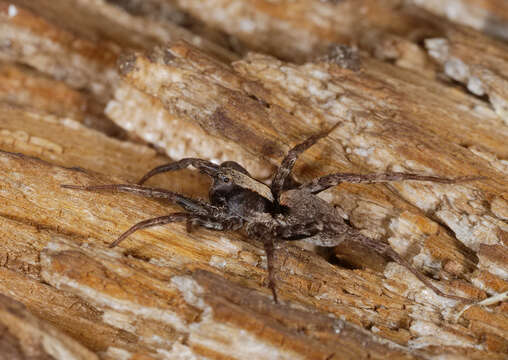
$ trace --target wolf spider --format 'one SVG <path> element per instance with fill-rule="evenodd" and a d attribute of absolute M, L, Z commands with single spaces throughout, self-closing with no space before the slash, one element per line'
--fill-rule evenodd
<path fill-rule="evenodd" d="M 335 247 L 347 239 L 357 242 L 394 261 L 408 269 L 423 283 L 439 296 L 470 303 L 470 299 L 444 293 L 431 283 L 428 278 L 392 249 L 388 244 L 380 242 L 363 235 L 344 220 L 333 206 L 315 195 L 342 182 L 355 183 L 372 183 L 405 180 L 415 180 L 451 184 L 463 181 L 477 180 L 482 177 L 461 177 L 452 179 L 397 172 L 374 174 L 337 173 L 326 175 L 303 184 L 295 184 L 291 177 L 291 172 L 299 155 L 333 130 L 335 126 L 330 130 L 311 137 L 291 149 L 287 154 L 275 173 L 270 186 L 253 178 L 244 167 L 233 161 L 227 161 L 217 165 L 209 161 L 197 158 L 187 158 L 157 167 L 148 172 L 137 184 L 119 184 L 86 186 L 62 185 L 63 188 L 91 191 L 104 190 L 138 194 L 145 197 L 165 199 L 182 207 L 185 211 L 145 220 L 136 224 L 119 236 L 109 247 L 114 247 L 136 231 L 147 228 L 177 222 L 186 222 L 188 232 L 195 226 L 201 226 L 216 231 L 239 230 L 243 228 L 249 237 L 259 240 L 263 245 L 267 256 L 268 286 L 272 292 L 274 301 L 277 302 L 274 272 L 274 243 L 283 241 L 304 240 L 319 246 Z M 196 168 L 202 173 L 211 177 L 213 181 L 209 191 L 209 202 L 193 199 L 171 191 L 157 188 L 142 187 L 143 183 L 156 174 L 183 169 L 190 166 Z"/>

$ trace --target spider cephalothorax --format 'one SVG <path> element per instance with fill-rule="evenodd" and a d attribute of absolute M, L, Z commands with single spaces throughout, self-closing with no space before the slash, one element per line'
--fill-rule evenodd
<path fill-rule="evenodd" d="M 364 236 L 356 229 L 344 221 L 339 212 L 330 204 L 315 195 L 342 182 L 367 183 L 407 180 L 429 181 L 449 184 L 461 181 L 481 179 L 478 177 L 465 177 L 452 179 L 404 173 L 359 174 L 337 173 L 324 176 L 304 184 L 294 184 L 288 189 L 292 168 L 299 155 L 329 133 L 328 131 L 309 138 L 289 151 L 274 175 L 271 187 L 255 179 L 238 163 L 230 161 L 217 165 L 206 160 L 195 158 L 187 158 L 157 167 L 146 174 L 137 184 L 120 184 L 87 186 L 61 185 L 65 188 L 93 191 L 104 190 L 134 193 L 147 197 L 166 199 L 182 207 L 185 211 L 143 221 L 136 224 L 121 235 L 109 247 L 114 247 L 135 231 L 154 226 L 177 222 L 186 222 L 188 231 L 195 225 L 218 231 L 245 229 L 247 235 L 262 242 L 267 255 L 268 273 L 268 285 L 277 301 L 274 277 L 274 244 L 278 242 L 304 239 L 316 245 L 329 247 L 338 245 L 346 239 L 356 241 L 391 259 L 404 266 L 415 275 L 438 295 L 466 302 L 472 301 L 461 297 L 444 293 L 434 286 L 428 279 L 394 251 L 389 245 Z M 192 166 L 212 178 L 208 202 L 193 199 L 167 190 L 141 186 L 145 181 L 157 174 L 181 169 Z"/>

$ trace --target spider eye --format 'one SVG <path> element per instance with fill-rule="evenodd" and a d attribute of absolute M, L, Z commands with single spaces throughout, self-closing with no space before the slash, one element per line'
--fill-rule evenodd
<path fill-rule="evenodd" d="M 223 177 L 223 182 L 225 183 L 229 183 L 230 182 L 230 178 L 226 176 Z"/>

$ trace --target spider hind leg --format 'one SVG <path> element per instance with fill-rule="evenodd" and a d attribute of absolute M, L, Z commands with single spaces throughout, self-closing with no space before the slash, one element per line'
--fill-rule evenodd
<path fill-rule="evenodd" d="M 469 181 L 480 180 L 485 179 L 485 177 L 479 176 L 468 176 L 453 178 L 447 178 L 415 174 L 411 173 L 393 172 L 389 173 L 357 174 L 351 173 L 336 173 L 327 175 L 320 177 L 300 186 L 299 189 L 311 192 L 311 193 L 316 194 L 344 182 L 351 183 L 375 183 L 396 181 L 409 180 L 423 181 L 430 182 L 447 184 L 451 184 Z"/>
<path fill-rule="evenodd" d="M 445 293 L 432 284 L 430 280 L 421 272 L 418 270 L 405 259 L 392 249 L 388 244 L 381 242 L 375 240 L 365 236 L 356 231 L 349 231 L 349 238 L 373 250 L 380 255 L 388 257 L 400 265 L 404 267 L 414 275 L 426 286 L 439 296 L 467 303 L 472 303 L 473 300 L 455 295 Z"/>

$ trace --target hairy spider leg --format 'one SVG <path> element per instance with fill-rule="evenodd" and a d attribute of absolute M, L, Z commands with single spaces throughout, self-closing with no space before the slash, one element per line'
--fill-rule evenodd
<path fill-rule="evenodd" d="M 463 302 L 470 303 L 475 302 L 473 300 L 458 296 L 444 293 L 431 283 L 425 275 L 415 268 L 405 259 L 396 252 L 387 244 L 373 239 L 363 235 L 354 229 L 350 230 L 348 238 L 361 244 L 373 250 L 383 256 L 388 256 L 394 261 L 403 266 L 417 277 L 421 282 L 440 296 Z"/>
<path fill-rule="evenodd" d="M 78 185 L 61 185 L 61 187 L 69 189 L 89 191 L 99 191 L 103 190 L 116 192 L 133 193 L 144 197 L 165 199 L 180 206 L 186 210 L 194 214 L 204 215 L 208 215 L 214 211 L 216 211 L 216 208 L 207 203 L 189 198 L 174 192 L 157 188 L 152 188 L 131 184 L 109 184 L 107 185 L 77 186 Z"/>
<path fill-rule="evenodd" d="M 138 185 L 141 185 L 145 182 L 150 178 L 156 175 L 161 173 L 183 169 L 192 166 L 198 169 L 202 172 L 211 176 L 213 176 L 217 171 L 219 167 L 218 165 L 214 164 L 209 161 L 197 158 L 185 158 L 178 161 L 162 165 L 154 168 L 147 173 L 138 181 Z"/>
<path fill-rule="evenodd" d="M 449 184 L 486 179 L 486 177 L 480 176 L 466 176 L 454 178 L 446 178 L 408 173 L 393 172 L 389 173 L 365 174 L 343 173 L 336 173 L 323 176 L 300 186 L 299 189 L 311 192 L 313 195 L 344 182 L 351 183 L 374 183 L 395 181 L 408 180 L 427 181 L 431 182 Z"/>
<path fill-rule="evenodd" d="M 115 241 L 109 244 L 109 248 L 115 247 L 126 238 L 133 233 L 139 230 L 155 226 L 159 226 L 174 222 L 184 221 L 188 221 L 192 215 L 187 213 L 174 213 L 168 215 L 149 219 L 139 222 L 120 235 Z"/>
<path fill-rule="evenodd" d="M 411 265 L 407 260 L 402 257 L 396 252 L 387 244 L 383 244 L 385 247 L 383 254 L 389 257 L 394 261 L 403 266 L 412 273 L 425 285 L 432 290 L 438 295 L 447 298 L 467 303 L 473 303 L 474 300 L 455 295 L 445 293 L 440 290 L 430 282 L 428 278 L 418 270 Z"/>
<path fill-rule="evenodd" d="M 271 290 L 273 297 L 275 303 L 278 303 L 278 299 L 276 291 L 275 278 L 275 269 L 274 265 L 275 255 L 275 251 L 273 241 L 272 239 L 263 241 L 264 248 L 267 258 L 267 262 L 268 282 L 267 287 Z"/>
<path fill-rule="evenodd" d="M 301 154 L 321 139 L 329 135 L 340 123 L 340 121 L 328 130 L 310 137 L 302 143 L 298 144 L 291 149 L 289 151 L 285 157 L 282 161 L 275 174 L 272 181 L 271 187 L 272 195 L 277 202 L 281 193 L 284 187 L 286 181 L 290 175 L 296 161 Z"/>
<path fill-rule="evenodd" d="M 278 299 L 276 291 L 276 287 L 275 274 L 276 270 L 274 265 L 275 261 L 275 254 L 276 250 L 273 243 L 279 238 L 283 239 L 287 241 L 300 240 L 315 235 L 323 229 L 323 224 L 319 221 L 312 221 L 312 222 L 301 224 L 284 224 L 275 222 L 270 224 L 248 224 L 246 229 L 249 236 L 257 239 L 263 243 L 264 248 L 267 259 L 267 264 L 268 282 L 267 287 L 271 290 L 275 304 L 278 303 Z"/>
<path fill-rule="evenodd" d="M 187 221 L 187 230 L 190 230 L 192 225 L 198 225 L 209 229 L 221 231 L 224 230 L 237 230 L 243 226 L 243 221 L 236 217 L 228 215 L 219 209 L 207 203 L 201 202 L 164 189 L 150 188 L 128 184 L 110 184 L 106 185 L 81 186 L 73 185 L 61 185 L 61 187 L 69 189 L 89 191 L 97 191 L 104 190 L 128 193 L 132 193 L 146 197 L 167 199 L 179 205 L 191 213 L 175 213 L 160 217 L 145 220 L 136 224 L 118 237 L 109 247 L 114 247 L 135 231 L 154 226 L 158 226 L 174 222 L 183 221 Z"/>
<path fill-rule="evenodd" d="M 213 230 L 221 231 L 226 230 L 236 230 L 244 224 L 236 218 L 227 218 L 215 220 L 215 219 L 188 213 L 174 213 L 168 215 L 149 219 L 142 221 L 134 225 L 122 234 L 112 243 L 108 246 L 112 248 L 116 246 L 131 234 L 139 230 L 155 226 L 159 226 L 175 222 L 186 221 L 187 226 L 186 228 L 189 233 L 192 225 L 198 225 Z"/>

